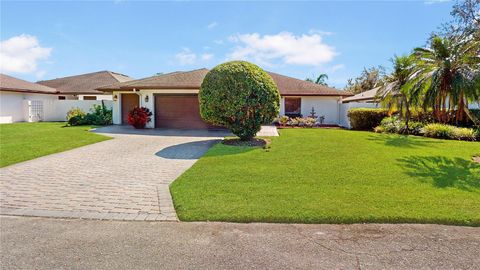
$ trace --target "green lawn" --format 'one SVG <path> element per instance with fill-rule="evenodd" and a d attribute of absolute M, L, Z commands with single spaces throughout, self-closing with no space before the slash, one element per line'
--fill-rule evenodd
<path fill-rule="evenodd" d="M 89 132 L 87 131 L 92 128 L 89 126 L 65 127 L 65 123 L 53 122 L 41 122 L 39 123 L 24 123 L 4 124 L 0 125 L 0 167 L 1 167 L 51 154 L 110 139 L 111 138 Z"/>
<path fill-rule="evenodd" d="M 240 147 L 218 144 L 170 186 L 178 216 L 182 221 L 198 221 L 202 220 L 244 222 L 333 223 L 383 222 L 388 223 L 435 223 L 480 226 L 480 165 L 472 162 L 472 155 L 480 152 L 480 143 L 439 140 L 413 136 L 389 135 L 355 131 L 324 129 L 290 129 L 281 131 L 281 136 L 272 140 L 271 149 Z"/>

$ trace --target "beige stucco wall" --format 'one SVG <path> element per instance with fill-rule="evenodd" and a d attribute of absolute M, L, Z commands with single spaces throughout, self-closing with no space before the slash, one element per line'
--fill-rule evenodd
<path fill-rule="evenodd" d="M 318 96 L 302 96 L 301 107 L 301 112 L 304 117 L 309 116 L 312 107 L 315 109 L 317 116 L 325 116 L 325 124 L 332 124 L 339 125 L 339 103 L 341 98 L 336 96 L 316 97 Z M 135 92 L 140 98 L 140 106 L 147 107 L 154 113 L 155 109 L 154 104 L 154 93 L 175 94 L 196 93 L 200 90 L 184 89 L 150 89 L 148 90 L 139 90 Z M 113 124 L 121 124 L 121 93 L 132 93 L 132 91 L 115 91 L 112 96 L 114 97 L 113 106 Z M 280 115 L 284 115 L 284 98 L 282 97 L 280 104 Z M 155 119 L 153 114 L 151 122 L 147 124 L 147 128 L 154 128 Z M 148 97 L 148 102 L 144 100 L 147 95 Z"/>
<path fill-rule="evenodd" d="M 342 98 L 335 96 L 298 96 L 301 100 L 301 113 L 303 117 L 309 116 L 313 106 L 316 113 L 317 117 L 325 116 L 324 124 L 330 124 L 339 125 L 339 103 Z M 280 103 L 280 115 L 285 115 L 284 107 L 285 98 L 283 96 Z"/>
<path fill-rule="evenodd" d="M 199 92 L 199 90 L 185 89 L 160 89 L 162 90 L 156 89 L 147 90 L 139 90 L 135 92 L 141 98 L 139 103 L 141 107 L 145 107 L 149 109 L 153 113 L 151 122 L 147 123 L 147 128 L 154 128 L 155 118 L 154 112 L 155 110 L 154 103 L 155 105 L 154 94 L 158 93 L 169 94 L 195 94 Z M 114 97 L 113 106 L 113 124 L 121 124 L 121 93 L 134 93 L 131 91 L 115 91 L 112 96 Z M 148 101 L 145 100 L 148 95 Z M 116 95 L 116 100 L 114 99 Z"/>

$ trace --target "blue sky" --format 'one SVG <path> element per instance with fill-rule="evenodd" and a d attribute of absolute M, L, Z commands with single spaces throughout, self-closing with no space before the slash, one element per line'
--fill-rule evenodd
<path fill-rule="evenodd" d="M 102 70 L 111 70 L 139 78 L 150 76 L 158 72 L 167 72 L 205 67 L 210 68 L 229 59 L 249 60 L 268 70 L 302 79 L 321 73 L 328 73 L 331 86 L 343 87 L 348 79 L 358 75 L 364 67 L 380 65 L 390 67 L 390 60 L 393 56 L 407 53 L 415 46 L 423 46 L 430 33 L 450 19 L 450 11 L 453 3 L 449 1 L 434 0 L 430 1 L 406 1 L 384 2 L 377 1 L 315 2 L 133 2 L 125 1 L 91 2 L 1 2 L 1 72 L 32 81 L 47 79 Z"/>

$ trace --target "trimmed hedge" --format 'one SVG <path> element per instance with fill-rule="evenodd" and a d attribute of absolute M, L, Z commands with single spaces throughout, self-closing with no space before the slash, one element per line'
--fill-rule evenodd
<path fill-rule="evenodd" d="M 204 120 L 215 125 L 227 127 L 242 140 L 248 140 L 253 138 L 260 129 L 262 124 L 271 123 L 278 114 L 280 105 L 280 95 L 277 87 L 271 76 L 259 67 L 248 62 L 242 61 L 233 61 L 218 65 L 208 72 L 202 83 L 199 94 L 200 110 L 201 115 Z"/>
<path fill-rule="evenodd" d="M 362 108 L 353 108 L 348 111 L 348 115 L 350 122 L 351 128 L 355 130 L 372 130 L 376 127 L 380 125 L 381 121 L 388 115 L 388 111 L 384 109 Z"/>

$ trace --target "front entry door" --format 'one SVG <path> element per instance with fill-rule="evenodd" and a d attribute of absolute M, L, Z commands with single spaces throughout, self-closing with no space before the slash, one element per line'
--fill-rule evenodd
<path fill-rule="evenodd" d="M 135 107 L 139 107 L 139 97 L 137 94 L 131 93 L 133 94 L 121 94 L 122 122 L 122 124 L 128 124 L 127 120 L 128 118 L 128 113 Z"/>

